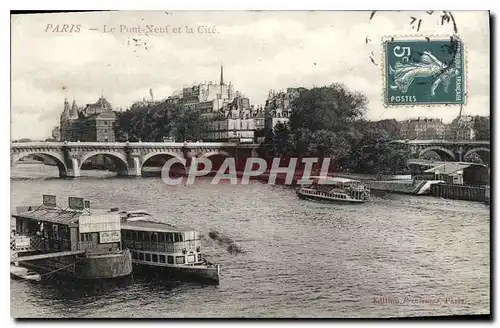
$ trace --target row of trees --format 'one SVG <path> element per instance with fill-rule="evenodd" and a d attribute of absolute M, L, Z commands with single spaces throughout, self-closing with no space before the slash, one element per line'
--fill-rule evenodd
<path fill-rule="evenodd" d="M 339 169 L 348 171 L 373 174 L 386 174 L 407 172 L 408 150 L 401 148 L 390 142 L 398 132 L 396 120 L 388 120 L 373 122 L 363 119 L 367 106 L 367 99 L 364 94 L 348 90 L 344 85 L 336 83 L 332 85 L 308 90 L 304 89 L 292 104 L 292 113 L 288 124 L 278 124 L 275 129 L 267 134 L 263 146 L 270 155 L 287 157 L 296 156 L 306 156 L 324 158 L 330 158 Z"/>
<path fill-rule="evenodd" d="M 158 102 L 138 103 L 133 104 L 130 109 L 124 112 L 117 112 L 117 118 L 116 133 L 118 141 L 145 141 L 158 142 L 162 141 L 164 137 L 170 137 L 179 140 L 199 140 L 206 123 L 197 110 L 184 109 L 180 106 L 176 104 L 170 104 L 163 101 Z"/>

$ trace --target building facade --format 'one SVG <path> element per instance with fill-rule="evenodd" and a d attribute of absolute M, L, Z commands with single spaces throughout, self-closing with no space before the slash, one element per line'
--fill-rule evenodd
<path fill-rule="evenodd" d="M 295 99 L 299 96 L 300 92 L 300 88 L 287 88 L 286 92 L 282 91 L 278 91 L 270 90 L 266 101 L 265 110 L 265 117 L 264 128 L 267 132 L 272 129 L 279 123 L 285 124 L 288 123 L 290 117 L 292 112 L 292 104 Z"/>
<path fill-rule="evenodd" d="M 263 119 L 263 111 L 262 107 L 257 107 L 251 106 L 248 98 L 240 96 L 236 96 L 231 103 L 225 104 L 216 116 L 211 117 L 207 123 L 206 130 L 203 134 L 203 140 L 210 141 L 236 141 L 244 143 L 250 143 L 255 142 L 255 131 L 262 125 Z"/>
<path fill-rule="evenodd" d="M 60 141 L 112 142 L 115 142 L 115 133 L 116 115 L 112 108 L 111 104 L 102 95 L 96 103 L 88 104 L 82 109 L 78 108 L 74 100 L 70 108 L 66 98 L 63 111 L 60 118 Z"/>
<path fill-rule="evenodd" d="M 61 141 L 61 135 L 60 128 L 61 127 L 57 126 L 53 128 L 51 135 L 53 140 L 56 141 Z"/>
<path fill-rule="evenodd" d="M 449 128 L 451 139 L 458 140 L 472 140 L 475 138 L 474 123 L 474 116 L 468 115 L 460 115 L 451 122 Z"/>
<path fill-rule="evenodd" d="M 445 139 L 447 136 L 447 127 L 440 118 L 420 118 L 407 120 L 402 122 L 401 127 L 400 134 L 401 132 L 401 138 L 406 139 L 412 140 L 417 139 Z"/>
<path fill-rule="evenodd" d="M 198 111 L 203 116 L 215 116 L 226 104 L 226 106 L 230 103 L 237 97 L 243 98 L 239 92 L 235 91 L 234 86 L 231 82 L 226 83 L 224 80 L 224 75 L 223 66 L 221 66 L 220 81 L 216 82 L 211 81 L 192 85 L 188 87 L 184 87 L 181 92 L 179 92 L 167 98 L 167 103 L 172 103 L 181 105 L 185 109 Z"/>
<path fill-rule="evenodd" d="M 175 93 L 167 98 L 166 102 L 172 104 L 176 104 L 185 110 L 192 110 L 197 111 L 205 122 L 205 129 L 202 133 L 201 138 L 205 141 L 227 141 L 254 142 L 256 129 L 263 129 L 264 125 L 264 111 L 261 106 L 256 108 L 251 104 L 250 99 L 235 89 L 233 83 L 224 81 L 224 69 L 221 65 L 220 75 L 220 79 L 217 83 L 212 81 L 194 84 L 188 87 L 184 87 L 181 91 Z"/>

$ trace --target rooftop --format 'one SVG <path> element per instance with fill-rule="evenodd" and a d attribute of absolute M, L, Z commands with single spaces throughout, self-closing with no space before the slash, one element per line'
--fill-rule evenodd
<path fill-rule="evenodd" d="M 70 209 L 64 209 L 57 207 L 42 206 L 34 207 L 33 205 L 32 210 L 23 211 L 12 215 L 13 217 L 26 218 L 38 221 L 54 223 L 54 224 L 69 225 L 78 224 L 79 218 L 83 216 L 87 217 L 92 216 L 96 216 L 105 214 L 114 213 L 107 210 L 94 209 L 82 211 Z"/>
<path fill-rule="evenodd" d="M 194 229 L 184 228 L 178 227 L 164 223 L 160 222 L 152 221 L 153 217 L 145 217 L 140 219 L 128 220 L 122 222 L 121 227 L 123 229 L 139 231 L 164 232 L 181 232 L 194 231 Z"/>
<path fill-rule="evenodd" d="M 340 183 L 345 183 L 358 182 L 360 181 L 346 178 L 337 177 L 323 176 L 322 176 L 310 176 L 311 179 L 318 180 L 326 181 L 328 183 L 333 183 L 331 184 Z"/>
<path fill-rule="evenodd" d="M 429 169 L 425 171 L 426 173 L 445 174 L 449 175 L 450 174 L 456 173 L 470 166 L 469 164 L 450 163 L 446 163 L 434 167 Z"/>
<path fill-rule="evenodd" d="M 111 216 L 116 215 L 126 219 L 121 222 L 121 228 L 125 229 L 141 231 L 168 232 L 181 232 L 194 231 L 194 229 L 182 227 L 177 227 L 163 222 L 143 210 L 131 211 L 111 211 L 107 209 L 90 209 L 81 211 L 77 210 L 45 206 L 32 206 L 30 211 L 24 206 L 21 212 L 12 215 L 13 217 L 26 218 L 38 221 L 64 225 L 78 225 L 80 217 L 94 217 Z"/>

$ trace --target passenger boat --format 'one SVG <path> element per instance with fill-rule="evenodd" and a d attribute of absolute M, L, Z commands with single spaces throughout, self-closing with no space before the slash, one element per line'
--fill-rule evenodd
<path fill-rule="evenodd" d="M 309 199 L 322 201 L 346 203 L 363 203 L 370 198 L 370 191 L 366 185 L 356 180 L 334 177 L 311 177 L 313 183 L 309 186 L 304 186 L 297 189 L 297 195 L 302 199 Z"/>
<path fill-rule="evenodd" d="M 201 241 L 199 233 L 193 229 L 177 227 L 163 222 L 155 218 L 144 210 L 124 211 L 120 212 L 122 218 L 121 227 L 123 245 L 131 251 L 135 272 L 155 270 L 164 277 L 177 277 L 181 279 L 190 279 L 213 284 L 219 284 L 220 266 L 209 263 L 203 256 L 201 249 Z"/>

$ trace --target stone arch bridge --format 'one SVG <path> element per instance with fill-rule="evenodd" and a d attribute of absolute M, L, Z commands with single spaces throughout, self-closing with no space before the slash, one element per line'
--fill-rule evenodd
<path fill-rule="evenodd" d="M 189 157 L 207 158 L 218 155 L 229 157 L 250 156 L 258 145 L 251 144 L 221 143 L 193 143 L 143 142 L 106 143 L 100 142 L 30 142 L 26 143 L 11 143 L 11 166 L 24 157 L 34 155 L 44 158 L 49 158 L 57 164 L 60 177 L 79 177 L 82 164 L 87 160 L 97 155 L 103 155 L 111 159 L 117 168 L 117 174 L 121 176 L 140 176 L 144 163 L 155 156 L 164 156 L 176 158 L 181 161 Z"/>
<path fill-rule="evenodd" d="M 486 141 L 466 140 L 462 141 L 448 140 L 398 140 L 393 142 L 407 146 L 410 150 L 410 157 L 415 157 L 420 158 L 428 152 L 433 151 L 437 153 L 442 161 L 454 161 L 461 162 L 466 160 L 471 154 L 475 153 L 480 156 L 484 163 L 489 163 L 490 159 L 490 142 Z"/>

